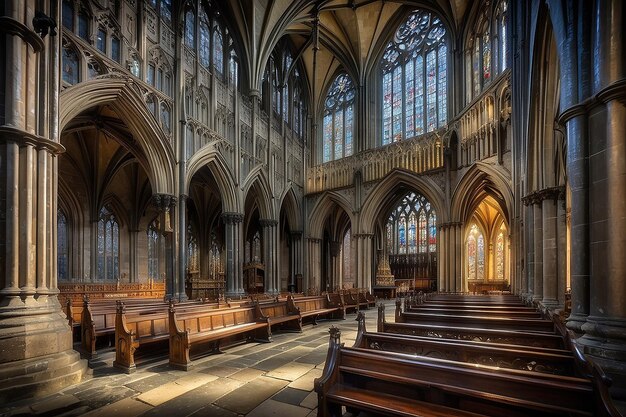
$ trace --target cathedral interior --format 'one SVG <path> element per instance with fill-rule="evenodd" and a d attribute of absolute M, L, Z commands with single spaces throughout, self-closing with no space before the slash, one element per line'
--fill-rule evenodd
<path fill-rule="evenodd" d="M 353 296 L 367 300 L 357 316 L 336 323 L 346 346 L 361 342 L 361 325 L 381 331 L 381 321 L 408 320 L 415 308 L 447 309 L 459 296 L 475 310 L 498 302 L 514 311 L 513 299 L 559 328 L 568 353 L 588 364 L 586 378 L 608 386 L 593 393 L 608 412 L 513 411 L 433 392 L 405 400 L 410 411 L 361 405 L 363 415 L 612 415 L 626 414 L 626 29 L 626 8 L 621 0 L 261 0 L 0 0 L 0 321 L 0 415 L 233 415 L 357 415 L 357 402 L 335 408 L 321 391 L 334 359 L 351 357 L 327 322 L 316 325 L 317 312 L 333 307 L 332 294 L 341 298 L 343 319 Z M 202 303 L 265 317 L 268 336 L 256 317 L 255 344 L 224 343 L 224 355 L 205 355 L 187 374 L 189 346 L 181 348 L 172 340 L 180 316 L 193 316 Z M 166 339 L 152 369 L 132 358 L 145 329 L 138 325 L 122 339 L 127 319 L 154 300 L 155 313 L 169 324 L 169 366 Z M 271 331 L 272 319 L 278 322 L 301 297 L 299 334 Z M 312 325 L 302 329 L 306 298 L 317 299 Z M 457 410 L 418 414 L 416 401 Z M 281 377 L 280 366 L 304 370 L 295 377 Z M 104 309 L 103 319 L 84 324 L 88 314 Z M 262 397 L 254 406 L 242 407 L 258 391 Z M 111 400 L 80 396 L 105 391 Z M 84 342 L 92 326 L 100 341 Z M 108 326 L 110 336 L 100 336 L 101 326 Z M 162 395 L 171 399 L 158 402 L 148 399 Z M 396 298 L 404 310 L 394 312 Z"/>

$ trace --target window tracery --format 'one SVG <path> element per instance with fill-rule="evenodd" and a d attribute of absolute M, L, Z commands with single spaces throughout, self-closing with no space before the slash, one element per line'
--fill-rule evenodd
<path fill-rule="evenodd" d="M 418 136 L 444 126 L 447 122 L 447 62 L 446 29 L 439 18 L 426 10 L 416 10 L 400 26 L 386 48 L 381 61 L 382 79 L 382 145 Z"/>
<path fill-rule="evenodd" d="M 115 280 L 119 278 L 119 225 L 115 215 L 109 207 L 106 206 L 101 209 L 99 219 L 97 231 L 97 276 L 98 280 Z"/>
<path fill-rule="evenodd" d="M 485 250 L 484 245 L 485 245 L 483 233 L 476 224 L 472 224 L 466 242 L 466 248 L 468 260 L 468 279 L 475 280 L 483 280 L 485 276 Z"/>
<path fill-rule="evenodd" d="M 389 217 L 386 226 L 386 242 L 385 246 L 389 255 L 402 254 L 432 253 L 436 252 L 436 211 L 432 208 L 430 203 L 423 195 L 410 192 L 392 212 Z"/>
<path fill-rule="evenodd" d="M 325 107 L 323 115 L 323 151 L 322 160 L 325 162 L 342 158 L 351 155 L 353 150 L 352 148 L 354 119 L 354 103 L 356 95 L 356 90 L 351 78 L 344 72 L 336 77 L 327 94 L 325 102 Z"/>

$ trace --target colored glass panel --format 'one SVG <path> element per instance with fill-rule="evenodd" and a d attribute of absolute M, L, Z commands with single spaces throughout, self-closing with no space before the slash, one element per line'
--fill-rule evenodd
<path fill-rule="evenodd" d="M 402 140 L 402 117 L 403 119 L 402 106 L 403 91 L 402 86 L 402 68 L 399 66 L 395 68 L 393 75 L 393 91 L 392 112 L 393 116 L 392 120 L 393 128 L 393 141 L 396 142 Z"/>
<path fill-rule="evenodd" d="M 185 15 L 185 34 L 184 39 L 187 46 L 191 48 L 195 48 L 195 15 L 192 10 L 188 10 Z"/>
<path fill-rule="evenodd" d="M 224 71 L 224 49 L 222 32 L 219 26 L 216 26 L 214 31 L 213 48 L 213 57 L 214 67 L 221 75 Z"/>
<path fill-rule="evenodd" d="M 59 280 L 67 280 L 69 277 L 68 265 L 69 266 L 68 258 L 69 236 L 67 219 L 63 211 L 59 209 L 57 212 L 57 276 Z"/>
<path fill-rule="evenodd" d="M 392 111 L 392 78 L 391 73 L 386 73 L 383 77 L 383 134 L 382 141 L 383 145 L 391 143 L 392 133 L 391 127 Z"/>
<path fill-rule="evenodd" d="M 482 36 L 482 45 L 483 49 L 482 53 L 483 73 L 483 79 L 484 83 L 488 83 L 491 79 L 491 44 L 490 35 L 488 31 Z"/>
<path fill-rule="evenodd" d="M 484 240 L 484 239 L 482 234 L 479 234 L 477 238 L 477 279 L 484 280 L 485 264 Z"/>
<path fill-rule="evenodd" d="M 414 109 L 415 95 L 415 85 L 414 62 L 410 59 L 405 66 L 405 107 L 406 114 L 405 121 L 405 137 L 410 138 L 414 136 L 415 132 L 415 113 Z"/>
<path fill-rule="evenodd" d="M 333 125 L 332 114 L 329 114 L 324 117 L 323 130 L 323 162 L 327 162 L 331 160 L 332 137 L 333 135 Z"/>
<path fill-rule="evenodd" d="M 76 84 L 79 80 L 78 76 L 79 68 L 78 59 L 76 54 L 73 50 L 68 48 L 64 48 L 63 51 L 62 66 L 63 64 L 63 80 L 70 84 Z"/>
<path fill-rule="evenodd" d="M 199 63 L 205 67 L 209 67 L 210 53 L 210 33 L 208 25 L 206 21 L 202 17 L 200 22 L 199 41 Z"/>
<path fill-rule="evenodd" d="M 436 74 L 436 51 L 430 51 L 426 57 L 426 83 L 427 105 L 427 132 L 434 131 L 437 127 L 437 118 L 436 95 L 437 91 Z"/>
<path fill-rule="evenodd" d="M 424 86 L 423 82 L 424 66 L 423 58 L 420 54 L 415 60 L 415 76 L 416 80 L 420 80 L 416 84 L 416 92 L 415 115 L 415 135 L 420 135 L 424 133 Z"/>
<path fill-rule="evenodd" d="M 496 242 L 496 278 L 502 280 L 504 279 L 504 236 L 503 232 L 500 232 L 497 237 Z"/>
<path fill-rule="evenodd" d="M 334 113 L 334 159 L 338 159 L 343 157 L 343 130 L 344 126 L 343 119 L 343 109 L 340 109 Z"/>
<path fill-rule="evenodd" d="M 438 91 L 437 95 L 438 101 L 438 125 L 443 126 L 447 121 L 447 47 L 443 45 L 439 47 L 438 56 Z"/>
<path fill-rule="evenodd" d="M 345 115 L 345 144 L 344 148 L 345 156 L 351 155 L 353 151 L 352 147 L 353 139 L 353 127 L 354 123 L 353 118 L 353 110 L 354 106 L 352 104 L 346 108 Z"/>

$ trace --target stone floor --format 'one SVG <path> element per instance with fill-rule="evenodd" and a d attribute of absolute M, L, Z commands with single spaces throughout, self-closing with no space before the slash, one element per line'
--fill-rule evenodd
<path fill-rule="evenodd" d="M 224 353 L 195 358 L 193 367 L 189 372 L 175 370 L 169 367 L 166 353 L 146 358 L 137 364 L 137 371 L 130 375 L 124 374 L 112 367 L 114 352 L 112 348 L 101 350 L 97 358 L 89 361 L 94 374 L 82 383 L 67 388 L 57 394 L 34 401 L 22 401 L 0 406 L 0 416 L 78 416 L 103 417 L 166 416 L 176 417 L 189 416 L 232 417 L 240 416 L 259 417 L 270 416 L 295 417 L 317 416 L 317 396 L 313 389 L 313 380 L 322 374 L 328 346 L 328 329 L 332 325 L 341 329 L 341 340 L 350 346 L 354 341 L 357 327 L 356 314 L 348 314 L 346 321 L 322 321 L 316 326 L 306 324 L 303 333 L 274 333 L 272 343 L 247 343 L 224 349 Z M 376 308 L 365 310 L 368 331 L 376 331 Z M 388 321 L 393 321 L 393 301 L 387 301 L 386 315 Z"/>

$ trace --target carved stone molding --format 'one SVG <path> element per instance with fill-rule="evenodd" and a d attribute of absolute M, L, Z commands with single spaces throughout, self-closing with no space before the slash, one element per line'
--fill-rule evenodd
<path fill-rule="evenodd" d="M 535 191 L 530 193 L 522 198 L 522 202 L 525 206 L 542 203 L 542 201 L 551 199 L 556 200 L 565 200 L 565 186 L 558 186 L 556 187 L 551 187 L 540 190 Z"/>
<path fill-rule="evenodd" d="M 278 225 L 278 221 L 273 219 L 261 219 L 260 218 L 259 223 L 262 228 L 271 227 L 275 227 Z"/>
<path fill-rule="evenodd" d="M 235 224 L 243 222 L 244 216 L 242 213 L 230 212 L 226 212 L 221 214 L 222 221 L 226 224 Z"/>

